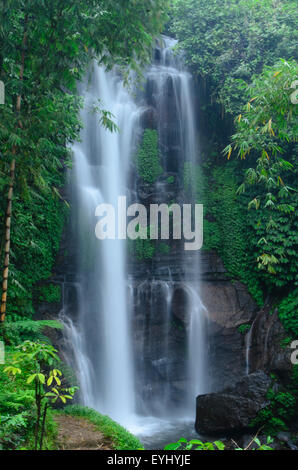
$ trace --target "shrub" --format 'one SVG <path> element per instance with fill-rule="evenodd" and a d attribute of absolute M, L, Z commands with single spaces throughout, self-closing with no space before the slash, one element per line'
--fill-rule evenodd
<path fill-rule="evenodd" d="M 67 415 L 76 416 L 80 417 L 85 418 L 95 425 L 98 429 L 104 436 L 112 441 L 115 449 L 120 450 L 141 450 L 143 447 L 139 440 L 124 428 L 120 425 L 107 416 L 102 415 L 94 410 L 90 408 L 79 405 L 69 405 L 63 409 L 63 413 Z"/>
<path fill-rule="evenodd" d="M 156 180 L 162 173 L 162 168 L 160 164 L 159 152 L 158 147 L 158 134 L 156 130 L 145 129 L 143 137 L 143 140 L 137 154 L 137 169 L 140 176 L 146 183 L 153 184 Z"/>

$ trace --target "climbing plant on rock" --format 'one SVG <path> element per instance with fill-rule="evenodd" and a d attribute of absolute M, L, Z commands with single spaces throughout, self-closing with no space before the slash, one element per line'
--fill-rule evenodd
<path fill-rule="evenodd" d="M 158 176 L 162 175 L 162 168 L 160 162 L 158 144 L 158 134 L 156 130 L 145 129 L 142 141 L 137 154 L 137 167 L 138 173 L 144 182 L 151 184 L 155 182 Z"/>

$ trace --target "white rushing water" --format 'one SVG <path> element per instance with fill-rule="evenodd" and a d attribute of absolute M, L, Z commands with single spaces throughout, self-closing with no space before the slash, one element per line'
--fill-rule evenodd
<path fill-rule="evenodd" d="M 150 67 L 146 74 L 146 79 L 152 91 L 151 102 L 157 111 L 157 126 L 164 169 L 174 169 L 183 180 L 183 163 L 191 163 L 191 171 L 195 171 L 195 166 L 198 162 L 199 149 L 195 123 L 196 119 L 195 115 L 193 82 L 191 74 L 186 70 L 182 57 L 174 54 L 173 49 L 178 42 L 174 39 L 166 38 L 163 46 L 160 51 L 160 59 Z M 189 317 L 187 359 L 187 374 L 191 378 L 185 399 L 185 408 L 182 408 L 184 415 L 194 419 L 195 413 L 195 397 L 208 391 L 206 328 L 208 313 L 200 298 L 200 252 L 192 252 L 191 256 L 186 252 L 182 254 L 185 271 L 189 271 L 193 273 L 181 279 L 187 299 L 185 309 Z M 171 303 L 175 286 L 171 278 L 171 270 L 169 267 L 169 279 L 151 281 L 151 302 L 159 316 L 162 308 L 158 303 L 154 304 L 154 298 L 156 286 L 165 290 L 167 302 L 165 313 L 164 330 L 170 334 L 170 319 Z M 162 405 L 162 412 L 169 416 L 173 413 L 173 405 L 169 399 L 169 388 L 168 383 L 158 400 Z M 178 153 L 179 163 L 173 164 L 173 154 L 166 150 L 169 144 L 169 135 L 174 140 Z M 164 340 L 165 355 L 160 359 L 166 362 L 169 337 L 165 335 Z M 163 201 L 163 191 L 167 193 L 167 189 L 159 185 L 160 197 Z M 194 193 L 191 197 L 191 203 L 196 203 Z M 168 129 L 175 123 L 174 133 Z M 164 397 L 168 398 L 166 403 Z M 154 322 L 152 318 L 153 328 Z M 169 378 L 169 370 L 167 374 Z"/>
<path fill-rule="evenodd" d="M 83 87 L 85 105 L 81 116 L 84 126 L 81 136 L 81 141 L 73 146 L 74 160 L 73 188 L 74 192 L 74 212 L 73 216 L 77 223 L 77 229 L 79 233 L 77 251 L 77 270 L 81 279 L 80 292 L 78 296 L 79 316 L 76 326 L 68 319 L 66 330 L 73 344 L 73 350 L 79 375 L 80 391 L 83 403 L 101 411 L 122 423 L 126 423 L 134 412 L 133 366 L 127 308 L 126 275 L 125 265 L 126 247 L 124 240 L 104 240 L 99 242 L 95 236 L 95 207 L 101 203 L 109 203 L 117 207 L 118 196 L 125 194 L 127 167 L 131 153 L 135 125 L 138 115 L 137 108 L 116 72 L 108 73 L 94 64 L 90 82 L 86 81 Z M 111 132 L 99 124 L 99 116 L 91 110 L 99 105 L 113 114 L 112 119 L 119 128 L 120 132 Z"/>
<path fill-rule="evenodd" d="M 147 106 L 143 91 L 139 91 L 135 96 L 126 89 L 116 71 L 106 72 L 95 64 L 89 76 L 81 87 L 85 102 L 81 116 L 84 126 L 80 141 L 73 146 L 74 166 L 72 173 L 73 202 L 72 207 L 73 232 L 76 237 L 77 277 L 76 284 L 78 309 L 77 318 L 71 318 L 71 311 L 64 315 L 66 341 L 70 346 L 73 364 L 77 372 L 80 389 L 81 402 L 111 417 L 138 434 L 154 433 L 171 420 L 173 409 L 171 403 L 170 368 L 172 307 L 175 284 L 171 277 L 170 267 L 168 279 L 145 280 L 136 290 L 127 283 L 128 277 L 126 269 L 126 242 L 122 240 L 109 240 L 99 241 L 95 236 L 95 207 L 102 202 L 113 204 L 117 208 L 117 197 L 127 194 L 129 170 L 133 160 L 137 143 L 142 132 L 141 117 Z M 191 76 L 185 69 L 182 61 L 173 54 L 174 39 L 165 38 L 163 47 L 159 48 L 160 58 L 145 72 L 146 86 L 151 86 L 151 99 L 156 110 L 162 169 L 177 172 L 183 181 L 183 162 L 196 162 L 198 152 L 197 147 Z M 204 331 L 206 311 L 200 299 L 199 290 L 199 254 L 194 254 L 193 258 L 185 258 L 184 265 L 192 265 L 194 279 L 181 279 L 188 298 L 186 308 L 189 318 L 186 375 L 190 376 L 190 383 L 185 400 L 185 419 L 193 419 L 195 411 L 195 396 L 206 390 L 205 343 Z M 154 349 L 155 334 L 152 325 L 156 324 L 157 315 L 162 316 L 161 328 L 162 344 L 159 357 L 152 360 L 152 365 L 163 371 L 165 383 L 156 394 L 152 392 L 149 401 L 159 403 L 154 414 L 144 399 L 143 418 L 138 417 L 138 388 L 139 379 L 133 343 L 132 316 L 141 313 L 148 294 L 151 307 L 150 319 L 143 317 L 143 327 L 140 331 L 141 354 Z M 113 114 L 112 120 L 119 126 L 119 132 L 112 133 L 100 126 L 98 115 L 91 110 L 99 101 L 100 106 Z M 174 136 L 179 154 L 175 161 L 167 154 L 169 123 L 174 120 L 176 124 Z M 133 311 L 132 302 L 134 295 L 137 299 L 135 308 L 138 312 Z M 151 419 L 151 414 L 167 420 Z M 174 106 L 170 105 L 169 100 L 174 100 Z M 172 94 L 169 99 L 169 86 Z M 144 366 L 143 375 L 147 372 Z M 164 302 L 159 301 L 161 295 Z"/>

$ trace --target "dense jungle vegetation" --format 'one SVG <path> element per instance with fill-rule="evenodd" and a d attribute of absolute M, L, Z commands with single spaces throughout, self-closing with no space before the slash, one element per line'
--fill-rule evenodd
<path fill-rule="evenodd" d="M 201 155 L 202 165 L 196 169 L 186 168 L 185 175 L 186 184 L 194 186 L 198 201 L 203 201 L 205 213 L 204 230 L 204 249 L 215 249 L 220 254 L 231 277 L 245 283 L 258 304 L 262 306 L 267 302 L 278 307 L 279 317 L 286 331 L 285 343 L 289 344 L 298 336 L 298 271 L 297 244 L 298 238 L 297 201 L 297 91 L 297 10 L 293 1 L 236 1 L 222 2 L 220 7 L 217 1 L 200 2 L 200 9 L 195 0 L 174 1 L 170 29 L 179 40 L 179 46 L 185 53 L 186 60 L 197 80 L 201 101 L 199 121 L 205 128 L 202 138 Z M 279 395 L 271 392 L 270 404 L 255 421 L 272 434 L 287 427 L 287 423 L 297 417 L 297 366 L 294 365 L 287 389 Z M 250 325 L 243 325 L 246 330 Z"/>
<path fill-rule="evenodd" d="M 204 249 L 218 251 L 232 280 L 241 280 L 261 308 L 266 302 L 279 308 L 279 317 L 286 331 L 286 345 L 298 337 L 298 294 L 297 143 L 298 85 L 297 78 L 297 6 L 295 0 L 25 0 L 2 0 L 0 4 L 0 79 L 5 85 L 5 104 L 0 106 L 0 250 L 2 281 L 1 320 L 1 338 L 5 346 L 6 363 L 0 366 L 0 449 L 54 449 L 56 431 L 53 417 L 57 403 L 62 406 L 73 398 L 76 391 L 75 375 L 60 360 L 49 339 L 49 330 L 62 328 L 57 321 L 36 320 L 34 306 L 38 301 L 59 302 L 61 295 L 60 288 L 51 282 L 62 234 L 69 212 L 69 204 L 65 197 L 66 169 L 71 166 L 70 144 L 77 139 L 81 126 L 79 115 L 82 103 L 75 86 L 94 59 L 109 68 L 118 65 L 127 78 L 129 69 L 140 75 L 142 68 L 150 59 L 154 40 L 162 31 L 178 39 L 178 49 L 183 51 L 187 65 L 195 78 L 197 98 L 199 103 L 198 124 L 200 131 L 200 165 L 184 167 L 184 187 L 195 191 L 197 201 L 204 204 Z M 270 434 L 286 429 L 297 412 L 298 374 L 297 366 L 293 366 L 292 376 L 282 398 L 272 395 L 270 405 L 257 424 L 266 425 Z M 158 158 L 156 133 L 147 130 L 137 156 L 138 173 L 149 183 L 155 181 L 161 171 Z M 127 449 L 125 441 L 138 448 L 139 443 L 113 423 L 105 423 L 108 436 L 117 436 L 118 448 Z M 153 246 L 140 240 L 135 249 L 137 259 L 150 259 L 156 254 Z M 99 104 L 97 111 L 100 125 L 113 130 L 113 116 Z M 73 410 L 86 416 L 93 412 Z"/>

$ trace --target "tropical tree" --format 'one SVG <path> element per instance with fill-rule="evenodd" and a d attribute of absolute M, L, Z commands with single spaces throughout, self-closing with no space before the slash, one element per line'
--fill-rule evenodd
<path fill-rule="evenodd" d="M 238 78 L 249 82 L 254 74 L 261 73 L 264 65 L 273 65 L 281 57 L 288 59 L 297 57 L 297 9 L 295 0 L 173 0 L 173 7 L 171 29 L 179 40 L 181 49 L 185 52 L 186 60 L 194 74 L 198 76 L 206 87 L 209 95 L 209 102 L 217 101 L 222 105 L 225 112 L 233 114 L 239 113 L 245 99 L 238 85 Z"/>
<path fill-rule="evenodd" d="M 296 95 L 296 82 L 298 70 L 297 62 L 281 60 L 274 66 L 265 68 L 262 74 L 254 77 L 250 85 L 243 83 L 243 89 L 248 101 L 243 111 L 235 120 L 236 133 L 231 137 L 231 143 L 223 150 L 229 159 L 234 152 L 240 158 L 249 160 L 249 167 L 245 172 L 244 180 L 238 190 L 239 195 L 247 192 L 253 196 L 248 205 L 248 209 L 253 208 L 259 212 L 257 218 L 263 222 L 255 227 L 260 236 L 257 242 L 260 251 L 257 261 L 260 268 L 265 270 L 272 274 L 276 274 L 277 265 L 281 263 L 288 268 L 287 275 L 290 279 L 297 268 L 297 255 L 294 250 L 298 243 L 297 232 L 297 217 L 295 213 L 297 206 L 297 189 L 296 184 L 297 170 L 298 111 Z M 276 281 L 282 283 L 282 278 Z"/>
<path fill-rule="evenodd" d="M 8 273 L 10 261 L 12 225 L 12 202 L 13 192 L 25 199 L 42 196 L 51 191 L 54 197 L 59 197 L 59 192 L 45 176 L 51 169 L 56 170 L 67 160 L 69 153 L 66 144 L 74 141 L 80 128 L 78 113 L 81 103 L 76 93 L 76 84 L 82 77 L 92 60 L 96 60 L 101 64 L 109 68 L 116 64 L 124 68 L 128 67 L 137 71 L 149 57 L 153 38 L 160 32 L 165 17 L 167 0 L 132 0 L 124 2 L 120 0 L 41 0 L 4 0 L 0 7 L 0 79 L 6 84 L 6 104 L 0 108 L 0 143 L 1 147 L 0 182 L 1 193 L 9 187 L 6 208 L 2 207 L 5 223 L 5 239 L 1 310 L 1 323 L 5 320 L 7 305 Z M 102 110 L 101 123 L 109 125 L 108 115 Z"/>
<path fill-rule="evenodd" d="M 23 375 L 27 385 L 34 384 L 34 394 L 36 409 L 36 418 L 34 436 L 34 449 L 42 450 L 45 431 L 47 412 L 51 404 L 60 400 L 63 404 L 72 399 L 77 387 L 64 387 L 62 372 L 55 367 L 60 361 L 55 348 L 47 343 L 26 340 L 16 348 L 12 358 L 11 363 L 4 368 L 4 372 L 13 378 L 19 375 Z"/>

